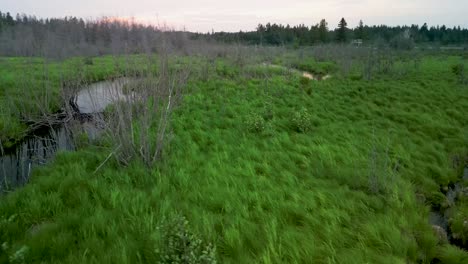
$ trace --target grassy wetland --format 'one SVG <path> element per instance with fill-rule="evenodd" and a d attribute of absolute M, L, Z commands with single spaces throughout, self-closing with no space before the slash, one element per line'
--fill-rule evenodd
<path fill-rule="evenodd" d="M 90 83 L 124 77 L 134 79 L 122 89 L 132 99 L 116 101 L 92 119 L 102 125 L 98 136 L 91 137 L 85 132 L 73 133 L 75 151 L 60 151 L 44 165 L 34 167 L 24 186 L 9 186 L 5 171 L 0 200 L 0 263 L 468 263 L 468 94 L 467 77 L 468 57 L 466 51 L 408 50 L 327 44 L 308 47 L 266 47 L 209 43 L 181 51 L 162 46 L 151 52 L 120 55 L 80 56 L 58 59 L 20 56 L 0 57 L 0 124 L 2 151 L 13 147 L 27 135 L 35 124 L 52 127 L 54 113 L 64 113 L 67 123 L 79 124 L 82 120 L 74 119 L 69 100 L 76 91 Z"/>

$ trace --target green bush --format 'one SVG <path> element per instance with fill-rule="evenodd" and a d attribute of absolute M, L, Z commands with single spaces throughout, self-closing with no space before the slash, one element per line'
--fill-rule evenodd
<path fill-rule="evenodd" d="M 457 76 L 462 76 L 464 73 L 464 65 L 461 63 L 457 64 L 452 66 L 452 72 Z"/>
<path fill-rule="evenodd" d="M 29 247 L 25 246 L 22 246 L 21 248 L 16 251 L 11 255 L 10 255 L 9 259 L 10 263 L 26 263 L 25 260 L 25 258 L 29 251 Z"/>
<path fill-rule="evenodd" d="M 361 73 L 357 74 L 352 74 L 348 77 L 352 80 L 355 81 L 359 81 L 363 79 L 363 74 Z"/>
<path fill-rule="evenodd" d="M 302 76 L 300 78 L 300 83 L 302 87 L 307 87 L 310 83 L 310 79 L 306 77 Z"/>
<path fill-rule="evenodd" d="M 307 60 L 305 61 L 297 62 L 292 65 L 296 69 L 318 75 L 325 75 L 333 72 L 337 70 L 337 65 L 333 62 L 317 62 L 313 60 Z"/>
<path fill-rule="evenodd" d="M 86 65 L 94 65 L 94 62 L 92 57 L 86 57 L 84 58 L 83 59 L 83 63 Z"/>
<path fill-rule="evenodd" d="M 216 248 L 210 244 L 206 244 L 194 234 L 189 231 L 188 222 L 184 216 L 177 216 L 165 223 L 161 226 L 162 236 L 162 241 L 163 245 L 161 249 L 156 251 L 160 254 L 160 259 L 159 263 L 168 263 L 175 264 L 173 263 L 196 264 L 213 264 L 217 263 L 216 258 Z"/>
<path fill-rule="evenodd" d="M 465 68 L 464 64 L 460 63 L 459 64 L 453 65 L 452 68 L 452 72 L 458 79 L 460 83 L 464 83 L 465 81 Z"/>
<path fill-rule="evenodd" d="M 274 116 L 274 112 L 273 111 L 274 106 L 271 102 L 267 102 L 264 104 L 263 115 L 263 119 L 267 121 L 268 121 L 272 120 Z"/>
<path fill-rule="evenodd" d="M 292 118 L 293 127 L 297 132 L 301 132 L 302 133 L 310 131 L 312 128 L 312 123 L 311 116 L 309 113 L 307 109 L 304 108 L 299 111 L 294 113 L 293 120 Z"/>
<path fill-rule="evenodd" d="M 432 208 L 436 209 L 445 208 L 447 205 L 448 204 L 447 199 L 445 195 L 438 191 L 433 191 L 428 198 L 428 201 Z"/>
<path fill-rule="evenodd" d="M 466 253 L 464 250 L 454 246 L 448 245 L 446 245 L 440 249 L 438 253 L 436 260 L 440 262 L 433 261 L 435 262 L 432 263 L 440 263 L 453 264 L 468 263 L 468 256 L 467 258 Z"/>
<path fill-rule="evenodd" d="M 25 259 L 26 259 L 29 251 L 29 247 L 24 245 L 18 248 L 12 246 L 7 242 L 3 241 L 2 236 L 3 235 L 0 231 L 0 263 L 26 263 Z M 0 230 L 6 230 L 13 225 L 17 219 L 17 215 L 13 215 L 7 218 L 5 217 L 0 217 Z"/>
<path fill-rule="evenodd" d="M 260 115 L 256 113 L 252 113 L 247 117 L 246 124 L 248 130 L 252 132 L 262 132 L 264 129 L 265 131 L 266 123 L 263 117 Z"/>
<path fill-rule="evenodd" d="M 452 217 L 453 217 L 449 223 L 452 234 L 452 237 L 464 246 L 468 246 L 468 218 L 467 214 L 468 210 L 468 206 L 463 206 L 464 199 L 466 194 L 461 194 L 462 199 L 458 200 L 459 205 L 454 209 L 455 213 Z"/>
<path fill-rule="evenodd" d="M 218 66 L 216 69 L 217 74 L 220 76 L 228 78 L 233 78 L 237 76 L 238 74 L 238 72 L 234 68 L 229 66 L 225 64 L 220 64 L 222 65 L 218 65 Z"/>

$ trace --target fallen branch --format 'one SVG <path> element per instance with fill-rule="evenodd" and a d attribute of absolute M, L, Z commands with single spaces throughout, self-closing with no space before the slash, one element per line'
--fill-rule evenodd
<path fill-rule="evenodd" d="M 96 174 L 99 169 L 110 159 L 121 146 L 120 144 L 115 150 L 111 152 L 108 156 L 96 169 L 93 173 L 94 174 Z"/>

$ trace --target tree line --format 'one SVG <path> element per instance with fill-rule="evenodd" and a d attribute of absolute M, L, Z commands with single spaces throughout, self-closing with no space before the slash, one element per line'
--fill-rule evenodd
<path fill-rule="evenodd" d="M 310 26 L 302 24 L 294 26 L 273 23 L 259 24 L 255 31 L 245 32 L 242 31 L 234 33 L 221 32 L 201 34 L 196 35 L 199 38 L 211 38 L 225 42 L 241 42 L 250 44 L 267 45 L 296 45 L 300 46 L 334 42 L 343 43 L 349 43 L 355 40 L 362 40 L 363 43 L 371 43 L 373 44 L 377 42 L 388 43 L 394 47 L 409 48 L 415 43 L 434 43 L 442 45 L 464 45 L 468 44 L 468 29 L 462 28 L 460 26 L 451 28 L 444 26 L 446 25 L 429 27 L 426 23 L 421 26 L 416 25 L 406 26 L 388 26 L 384 25 L 372 26 L 364 25 L 362 19 L 357 26 L 353 28 L 348 27 L 346 20 L 343 17 L 337 24 L 336 28 L 332 28 L 324 18 L 317 24 Z"/>
<path fill-rule="evenodd" d="M 383 25 L 377 26 L 367 26 L 361 21 L 355 28 L 350 28 L 343 17 L 333 29 L 325 19 L 312 26 L 301 25 L 293 26 L 273 23 L 261 24 L 254 31 L 230 33 L 223 32 L 201 33 L 177 32 L 151 25 L 144 25 L 133 20 L 121 20 L 109 18 L 103 18 L 95 20 L 85 20 L 74 17 L 40 19 L 33 16 L 17 14 L 14 18 L 9 12 L 0 12 L 0 56 L 40 56 L 60 58 L 74 56 L 94 56 L 98 55 L 146 52 L 154 52 L 163 44 L 177 50 L 187 49 L 188 40 L 203 40 L 220 42 L 265 45 L 287 45 L 302 46 L 333 42 L 344 43 L 349 43 L 354 40 L 361 40 L 365 45 L 379 43 L 389 44 L 397 48 L 409 49 L 416 43 L 435 43 L 443 45 L 468 45 L 468 30 L 460 27 L 432 26 L 425 25 L 398 26 L 392 27 Z"/>
<path fill-rule="evenodd" d="M 9 12 L 0 12 L 0 56 L 42 56 L 60 58 L 74 56 L 93 56 L 107 54 L 115 54 L 145 52 L 154 52 L 162 42 L 156 40 L 161 38 L 162 29 L 151 25 L 143 25 L 132 20 L 125 21 L 109 18 L 103 18 L 96 20 L 84 20 L 80 18 L 72 17 L 39 19 L 34 16 L 20 15 L 12 16 Z M 176 36 L 169 39 L 176 45 L 178 41 Z"/>

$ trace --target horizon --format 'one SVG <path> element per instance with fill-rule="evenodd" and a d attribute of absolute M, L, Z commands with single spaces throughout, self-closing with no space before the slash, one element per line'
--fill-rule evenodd
<path fill-rule="evenodd" d="M 240 0 L 236 5 L 225 3 L 227 1 L 200 0 L 195 3 L 185 0 L 181 0 L 176 3 L 168 1 L 135 0 L 133 6 L 128 6 L 121 0 L 114 1 L 108 0 L 102 0 L 94 2 L 90 0 L 84 0 L 79 3 L 65 0 L 58 3 L 52 0 L 35 1 L 29 0 L 18 1 L 6 0 L 1 12 L 9 12 L 13 17 L 17 14 L 24 14 L 44 18 L 78 17 L 85 19 L 98 19 L 106 17 L 110 18 L 133 19 L 139 23 L 155 25 L 163 25 L 173 29 L 204 33 L 213 31 L 220 32 L 254 31 L 259 24 L 273 23 L 293 26 L 303 24 L 309 27 L 318 23 L 322 18 L 327 21 L 330 30 L 336 28 L 340 19 L 344 17 L 348 23 L 348 28 L 355 28 L 361 19 L 367 26 L 409 26 L 416 24 L 420 26 L 426 23 L 430 26 L 445 26 L 450 28 L 457 27 L 467 28 L 468 24 L 463 11 L 468 9 L 468 3 L 460 0 L 448 0 L 443 4 L 435 0 L 425 1 L 418 0 L 409 3 L 399 0 L 394 1 L 384 0 L 377 1 L 363 0 L 333 0 L 312 2 L 303 0 L 291 0 L 286 8 L 281 1 L 258 1 L 251 3 L 245 0 Z M 388 14 L 386 6 L 392 4 L 392 15 Z M 83 7 L 94 6 L 91 10 Z"/>

